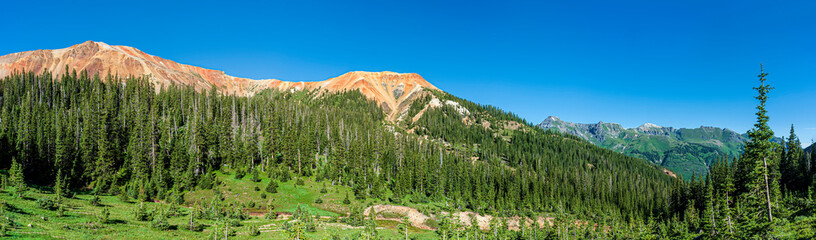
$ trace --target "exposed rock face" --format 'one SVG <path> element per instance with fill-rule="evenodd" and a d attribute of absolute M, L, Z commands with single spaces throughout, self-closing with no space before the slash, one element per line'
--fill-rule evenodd
<path fill-rule="evenodd" d="M 171 84 L 190 85 L 199 90 L 208 89 L 214 86 L 227 93 L 238 94 L 242 95 L 251 93 L 256 82 L 249 79 L 232 77 L 221 71 L 212 70 L 178 63 L 147 54 L 135 48 L 124 46 L 113 46 L 100 42 L 87 41 L 64 49 L 30 51 L 10 54 L 0 57 L 0 77 L 4 77 L 15 71 L 33 71 L 37 73 L 48 71 L 56 75 L 64 74 L 66 65 L 71 70 L 81 71 L 86 70 L 90 75 L 97 74 L 103 76 L 109 73 L 120 77 L 150 75 L 152 80 L 158 87 Z"/>
<path fill-rule="evenodd" d="M 636 128 L 625 129 L 621 125 L 614 123 L 608 123 L 600 122 L 596 124 L 587 124 L 566 122 L 554 116 L 550 116 L 536 126 L 545 129 L 553 129 L 580 137 L 595 143 L 602 143 L 604 139 L 615 138 L 632 138 L 641 135 L 665 136 L 679 140 L 709 141 L 716 140 L 712 142 L 737 142 L 741 144 L 747 140 L 747 137 L 730 130 L 715 127 L 701 126 L 700 128 L 688 129 L 684 128 L 676 129 L 672 127 L 663 127 L 650 123 L 646 123 Z"/>
<path fill-rule="evenodd" d="M 607 123 L 601 122 L 594 124 L 584 124 L 568 122 L 563 121 L 557 117 L 553 116 L 548 117 L 537 126 L 544 129 L 555 129 L 561 132 L 572 134 L 593 142 L 604 142 L 609 137 L 615 137 L 625 130 L 621 125 L 614 123 Z"/>
<path fill-rule="evenodd" d="M 653 124 L 649 123 L 645 123 L 636 129 L 638 131 L 644 134 L 651 135 L 656 135 L 669 136 L 676 131 L 671 127 L 663 127 Z"/>
<path fill-rule="evenodd" d="M 433 89 L 438 89 L 416 73 L 409 73 L 403 74 L 391 72 L 361 72 L 357 71 L 347 73 L 337 77 L 321 82 L 310 82 L 304 87 L 311 88 L 318 88 L 331 91 L 354 90 L 358 90 L 368 97 L 381 104 L 391 120 L 395 120 L 399 115 L 410 107 L 410 103 L 420 95 L 424 88 Z"/>
<path fill-rule="evenodd" d="M 261 90 L 272 88 L 282 90 L 290 90 L 319 89 L 332 92 L 348 90 L 357 90 L 381 105 L 388 115 L 390 120 L 395 120 L 399 113 L 406 111 L 410 104 L 424 88 L 438 89 L 418 74 L 412 73 L 405 74 L 390 72 L 351 72 L 321 82 L 288 82 L 275 79 L 255 80 L 230 76 L 220 71 L 182 64 L 144 53 L 136 48 L 125 46 L 113 46 L 100 42 L 87 41 L 64 49 L 29 51 L 0 56 L 0 78 L 7 76 L 16 71 L 33 71 L 37 73 L 48 71 L 56 75 L 64 74 L 66 65 L 71 70 L 81 71 L 86 70 L 90 75 L 97 74 L 103 76 L 109 73 L 121 77 L 149 75 L 150 81 L 154 82 L 157 88 L 171 84 L 194 86 L 198 90 L 209 89 L 216 87 L 224 93 L 240 95 L 252 95 Z"/>

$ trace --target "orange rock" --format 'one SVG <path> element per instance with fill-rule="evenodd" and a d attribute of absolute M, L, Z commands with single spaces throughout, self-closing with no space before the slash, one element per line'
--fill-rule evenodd
<path fill-rule="evenodd" d="M 7 76 L 16 71 L 33 71 L 37 73 L 48 71 L 55 75 L 65 74 L 65 65 L 76 72 L 87 70 L 90 75 L 97 74 L 103 76 L 109 74 L 121 77 L 149 75 L 151 80 L 158 88 L 172 84 L 193 86 L 197 90 L 216 88 L 227 94 L 250 96 L 262 90 L 271 88 L 281 90 L 315 90 L 334 92 L 346 90 L 358 90 L 368 98 L 378 103 L 388 115 L 389 120 L 394 121 L 410 107 L 410 103 L 424 92 L 424 88 L 438 89 L 416 73 L 373 72 L 350 72 L 324 81 L 314 82 L 288 82 L 275 79 L 255 80 L 230 76 L 221 71 L 182 64 L 145 53 L 135 48 L 126 46 L 113 46 L 100 42 L 87 41 L 64 49 L 27 51 L 0 56 L 0 78 Z"/>

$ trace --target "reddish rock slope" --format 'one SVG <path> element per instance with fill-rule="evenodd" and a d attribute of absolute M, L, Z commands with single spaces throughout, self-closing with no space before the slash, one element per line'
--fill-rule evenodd
<path fill-rule="evenodd" d="M 324 81 L 314 82 L 288 82 L 275 79 L 255 80 L 230 76 L 221 71 L 182 64 L 145 53 L 135 48 L 126 46 L 113 46 L 100 42 L 87 41 L 64 49 L 29 51 L 0 56 L 0 79 L 16 71 L 27 71 L 42 72 L 47 70 L 56 75 L 64 74 L 66 65 L 70 68 L 79 71 L 86 70 L 92 75 L 97 73 L 101 75 L 112 74 L 122 77 L 148 75 L 157 87 L 172 84 L 194 86 L 197 90 L 208 89 L 214 86 L 226 93 L 241 95 L 252 95 L 259 91 L 270 88 L 285 90 L 319 89 L 326 91 L 358 90 L 370 99 L 379 103 L 388 114 L 390 120 L 395 120 L 410 106 L 410 102 L 422 93 L 424 88 L 438 89 L 418 74 L 412 73 L 405 74 L 390 72 L 351 72 Z"/>

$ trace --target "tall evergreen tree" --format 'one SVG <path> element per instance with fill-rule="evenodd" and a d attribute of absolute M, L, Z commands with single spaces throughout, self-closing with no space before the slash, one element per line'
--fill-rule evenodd
<path fill-rule="evenodd" d="M 808 183 L 805 179 L 808 173 L 807 165 L 801 143 L 795 133 L 793 124 L 791 127 L 790 133 L 785 146 L 785 153 L 782 157 L 780 165 L 781 177 L 781 181 L 782 185 L 785 189 L 799 191 L 807 189 Z"/>
<path fill-rule="evenodd" d="M 25 180 L 23 172 L 23 167 L 17 159 L 13 157 L 12 160 L 12 164 L 9 170 L 10 180 L 11 184 L 15 189 L 15 193 L 18 198 L 23 196 L 21 195 L 27 190 L 27 186 Z"/>
<path fill-rule="evenodd" d="M 716 208 L 716 203 L 714 197 L 714 188 L 712 183 L 711 174 L 709 174 L 705 181 L 705 196 L 704 194 L 705 207 L 702 214 L 701 224 L 702 224 L 703 233 L 711 237 L 714 237 L 717 231 L 717 219 L 715 219 L 717 215 L 715 212 Z"/>
<path fill-rule="evenodd" d="M 745 186 L 746 192 L 742 193 L 741 199 L 743 202 L 743 230 L 745 234 L 763 237 L 769 233 L 774 212 L 773 208 L 772 195 L 776 191 L 772 188 L 777 180 L 771 174 L 773 170 L 775 158 L 774 151 L 775 147 L 775 143 L 771 142 L 774 133 L 768 125 L 769 118 L 767 115 L 766 104 L 768 92 L 774 88 L 765 83 L 767 74 L 762 67 L 759 76 L 760 86 L 754 88 L 758 93 L 756 98 L 759 102 L 756 115 L 757 119 L 753 129 L 749 130 L 748 134 L 750 141 L 746 144 L 744 156 L 740 160 L 746 162 L 751 169 Z"/>

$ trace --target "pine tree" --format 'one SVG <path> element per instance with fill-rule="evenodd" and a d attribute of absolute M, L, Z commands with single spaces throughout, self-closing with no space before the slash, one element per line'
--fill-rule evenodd
<path fill-rule="evenodd" d="M 790 134 L 785 145 L 784 154 L 781 160 L 780 166 L 781 174 L 781 182 L 783 187 L 787 190 L 801 191 L 807 189 L 807 181 L 804 179 L 807 175 L 807 168 L 806 163 L 804 160 L 804 152 L 802 149 L 801 143 L 794 131 L 794 127 L 792 124 L 791 127 Z"/>
<path fill-rule="evenodd" d="M 408 217 L 409 216 L 403 216 L 401 222 L 397 227 L 400 230 L 404 233 L 405 240 L 409 240 L 408 231 L 411 225 L 411 223 Z"/>
<path fill-rule="evenodd" d="M 269 193 L 277 193 L 277 189 L 278 185 L 276 180 L 274 179 L 270 179 L 270 181 L 265 190 Z"/>
<path fill-rule="evenodd" d="M 16 158 L 12 157 L 12 164 L 9 170 L 11 185 L 15 187 L 15 193 L 19 199 L 22 195 L 27 189 L 27 188 L 22 170 L 22 166 Z"/>
<path fill-rule="evenodd" d="M 771 222 L 773 221 L 773 210 L 772 195 L 775 191 L 772 187 L 777 180 L 771 174 L 774 161 L 774 150 L 775 144 L 771 142 L 774 133 L 767 124 L 769 119 L 766 108 L 767 94 L 773 88 L 765 83 L 767 74 L 762 68 L 759 76 L 760 86 L 754 88 L 758 93 L 756 99 L 760 101 L 757 110 L 757 121 L 754 126 L 748 133 L 750 140 L 746 145 L 744 154 L 741 161 L 745 161 L 749 163 L 752 170 L 748 175 L 748 180 L 745 186 L 746 191 L 742 194 L 741 201 L 744 201 L 743 208 L 744 216 L 742 216 L 745 234 L 763 237 L 770 231 Z"/>
<path fill-rule="evenodd" d="M 63 196 L 63 190 L 64 192 L 63 186 L 62 173 L 61 169 L 59 169 L 57 174 L 54 186 L 55 193 L 56 197 L 56 200 L 58 203 L 62 201 L 61 197 Z"/>
<path fill-rule="evenodd" d="M 733 181 L 733 173 L 731 168 L 728 163 L 724 162 L 726 169 L 724 181 L 722 185 L 722 191 L 724 196 L 721 203 L 720 203 L 723 208 L 722 216 L 726 225 L 728 230 L 725 234 L 725 238 L 732 238 L 734 231 L 732 216 L 733 216 L 733 212 L 730 206 L 733 204 L 733 198 L 732 194 L 735 189 Z"/>
<path fill-rule="evenodd" d="M 704 200 L 705 198 L 705 206 L 701 221 L 702 225 L 703 233 L 708 235 L 713 238 L 717 231 L 716 221 L 715 216 L 716 216 L 715 209 L 714 188 L 712 183 L 713 181 L 711 178 L 712 174 L 709 174 L 705 181 L 706 183 Z"/>
<path fill-rule="evenodd" d="M 351 204 L 351 201 L 349 199 L 348 194 L 347 192 L 343 201 L 343 204 L 347 204 L 345 205 Z"/>

